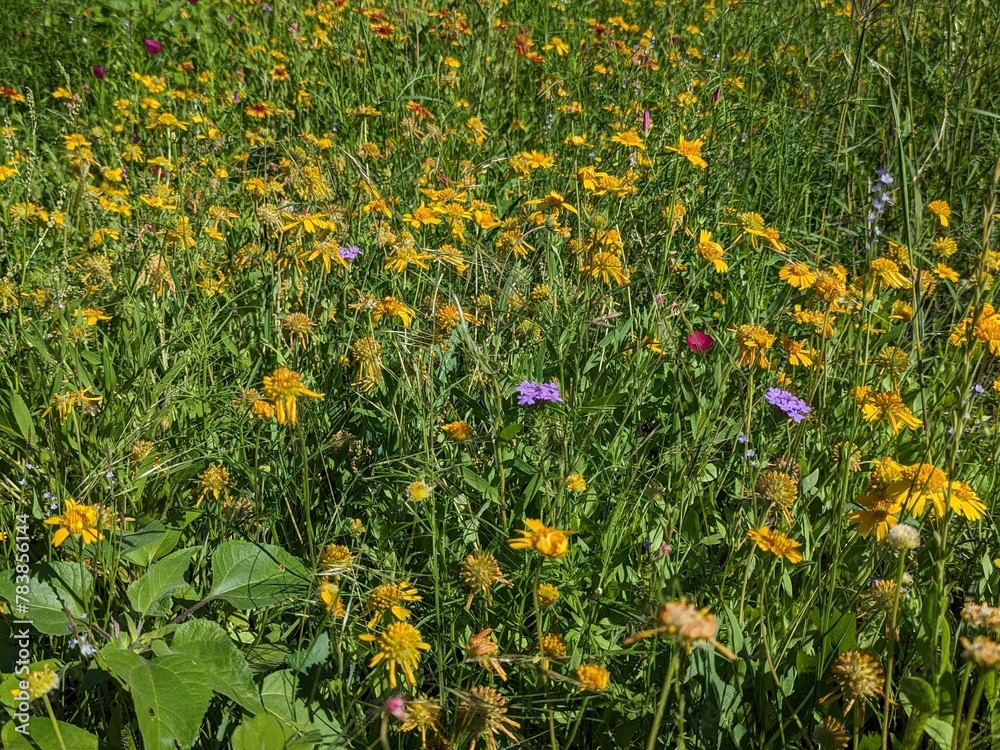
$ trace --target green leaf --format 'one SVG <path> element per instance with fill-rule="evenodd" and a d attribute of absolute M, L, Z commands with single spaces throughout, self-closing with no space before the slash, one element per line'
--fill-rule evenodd
<path fill-rule="evenodd" d="M 901 678 L 898 688 L 909 714 L 936 714 L 938 710 L 938 702 L 932 686 L 923 679 L 911 676 Z"/>
<path fill-rule="evenodd" d="M 150 566 L 145 574 L 130 584 L 126 592 L 133 609 L 143 617 L 150 616 L 167 616 L 171 609 L 171 597 L 175 592 L 188 586 L 185 576 L 193 556 L 200 547 L 189 547 L 174 552 Z"/>
<path fill-rule="evenodd" d="M 311 750 L 322 741 L 321 735 L 314 731 L 303 734 L 300 729 L 272 715 L 262 714 L 247 719 L 234 730 L 231 740 L 233 750 Z"/>
<path fill-rule="evenodd" d="M 306 649 L 297 651 L 286 656 L 285 662 L 294 670 L 303 674 L 316 665 L 326 661 L 330 654 L 330 641 L 328 633 L 324 632 Z"/>
<path fill-rule="evenodd" d="M 30 411 L 26 403 L 19 393 L 13 392 L 11 395 L 11 405 L 14 417 L 22 437 L 29 441 L 33 440 L 34 434 L 34 428 L 33 419 Z"/>
<path fill-rule="evenodd" d="M 953 732 L 951 722 L 938 717 L 932 717 L 927 719 L 924 728 L 926 733 L 934 741 L 936 745 L 944 750 L 950 750 L 951 746 Z"/>
<path fill-rule="evenodd" d="M 71 632 L 70 621 L 86 615 L 85 602 L 93 596 L 94 586 L 94 576 L 78 564 L 65 562 L 55 562 L 33 566 L 29 576 L 27 613 L 22 618 L 31 620 L 36 631 L 49 635 L 67 635 Z M 17 607 L 17 588 L 14 581 L 14 571 L 10 570 L 0 580 L 0 598 Z"/>
<path fill-rule="evenodd" d="M 174 651 L 192 658 L 204 669 L 214 691 L 227 696 L 249 711 L 259 713 L 263 711 L 251 670 L 244 655 L 221 626 L 214 622 L 202 619 L 192 619 L 177 627 L 171 646 Z"/>
<path fill-rule="evenodd" d="M 229 541 L 219 546 L 212 555 L 212 588 L 208 596 L 215 599 L 221 599 L 241 609 L 261 608 L 308 593 L 309 573 L 302 562 L 278 546 L 237 541 Z"/>
<path fill-rule="evenodd" d="M 499 442 L 505 442 L 510 440 L 522 432 L 523 426 L 519 423 L 514 423 L 507 426 L 499 433 L 498 438 Z"/>
<path fill-rule="evenodd" d="M 801 484 L 801 494 L 805 495 L 815 488 L 818 482 L 820 473 L 818 468 L 803 478 Z"/>
<path fill-rule="evenodd" d="M 334 750 L 348 746 L 339 723 L 329 711 L 313 702 L 307 706 L 306 702 L 297 695 L 295 673 L 290 670 L 282 670 L 265 676 L 261 689 L 261 699 L 268 712 L 289 724 L 303 730 L 314 730 L 318 732 L 327 750 Z"/>
<path fill-rule="evenodd" d="M 0 734 L 4 750 L 61 750 L 61 746 L 50 719 L 41 717 L 31 717 L 28 722 L 28 736 L 19 733 L 14 722 L 7 723 Z M 56 722 L 66 750 L 99 750 L 99 741 L 96 736 L 74 725 L 60 721 Z"/>
<path fill-rule="evenodd" d="M 157 520 L 139 531 L 121 536 L 122 555 L 125 560 L 141 566 L 148 566 L 157 559 L 170 552 L 180 539 L 180 531 L 168 528 Z"/>
<path fill-rule="evenodd" d="M 140 729 L 146 750 L 172 750 L 192 748 L 198 739 L 202 720 L 211 700 L 212 692 L 209 680 L 209 670 L 188 655 L 179 653 L 155 658 L 149 662 L 133 652 L 108 646 L 100 653 L 109 669 L 130 688 Z"/>

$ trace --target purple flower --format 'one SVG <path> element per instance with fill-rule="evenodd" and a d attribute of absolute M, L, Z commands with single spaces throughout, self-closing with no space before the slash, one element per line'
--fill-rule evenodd
<path fill-rule="evenodd" d="M 539 383 L 535 381 L 523 381 L 516 389 L 518 396 L 518 405 L 523 406 L 530 406 L 539 403 L 562 403 L 563 401 L 559 390 L 559 386 L 557 382 L 545 383 Z"/>
<path fill-rule="evenodd" d="M 152 56 L 159 54 L 163 50 L 163 46 L 160 42 L 150 39 L 144 39 L 144 45 L 147 53 Z"/>
<path fill-rule="evenodd" d="M 104 67 L 100 65 L 96 65 L 92 67 L 92 72 L 94 76 L 97 80 L 103 80 L 106 75 L 106 71 Z"/>
<path fill-rule="evenodd" d="M 352 261 L 360 255 L 362 251 L 358 246 L 352 245 L 348 245 L 344 246 L 340 246 L 338 251 L 341 258 L 348 261 Z"/>
<path fill-rule="evenodd" d="M 765 396 L 765 400 L 770 404 L 777 407 L 796 423 L 801 423 L 812 410 L 810 406 L 803 400 L 789 392 L 775 387 L 770 387 Z"/>

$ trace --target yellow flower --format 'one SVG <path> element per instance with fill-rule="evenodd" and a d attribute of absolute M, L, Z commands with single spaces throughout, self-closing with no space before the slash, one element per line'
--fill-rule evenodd
<path fill-rule="evenodd" d="M 803 555 L 797 550 L 802 544 L 787 537 L 784 533 L 763 526 L 757 529 L 750 530 L 747 535 L 761 550 L 772 553 L 779 558 L 787 559 L 791 564 L 797 564 L 803 560 Z"/>
<path fill-rule="evenodd" d="M 676 147 L 669 146 L 665 148 L 669 151 L 674 152 L 688 159 L 690 163 L 702 170 L 706 169 L 708 164 L 701 156 L 701 150 L 703 146 L 703 141 L 699 139 L 691 141 L 686 140 L 682 134 Z"/>
<path fill-rule="evenodd" d="M 63 136 L 65 148 L 69 151 L 73 151 L 79 148 L 85 148 L 93 145 L 82 134 L 70 134 Z"/>
<path fill-rule="evenodd" d="M 611 139 L 612 142 L 631 148 L 644 151 L 646 147 L 637 131 L 634 128 L 627 131 L 614 135 Z"/>
<path fill-rule="evenodd" d="M 943 262 L 938 262 L 933 272 L 940 279 L 953 282 L 957 282 L 960 278 L 958 273 L 953 269 Z"/>
<path fill-rule="evenodd" d="M 442 430 L 444 431 L 448 438 L 457 442 L 463 441 L 468 439 L 474 435 L 474 431 L 470 425 L 464 421 L 456 421 L 442 426 Z"/>
<path fill-rule="evenodd" d="M 402 582 L 385 584 L 376 587 L 369 596 L 365 609 L 366 613 L 375 613 L 368 625 L 370 629 L 377 625 L 385 611 L 389 611 L 393 616 L 400 620 L 407 620 L 410 613 L 408 609 L 402 607 L 400 603 L 422 601 L 417 591 L 407 580 Z"/>
<path fill-rule="evenodd" d="M 56 394 L 53 398 L 52 404 L 43 412 L 42 417 L 46 416 L 54 406 L 57 410 L 61 423 L 64 423 L 77 405 L 90 408 L 97 408 L 88 406 L 91 404 L 99 404 L 102 400 L 103 396 L 88 396 L 87 392 L 91 389 L 88 387 L 83 390 L 61 394 Z"/>
<path fill-rule="evenodd" d="M 625 285 L 631 280 L 627 271 L 623 269 L 621 259 L 614 253 L 600 250 L 592 255 L 589 262 L 580 269 L 580 273 L 589 274 L 594 277 L 599 276 L 604 283 L 608 283 L 613 280 L 616 284 Z"/>
<path fill-rule="evenodd" d="M 610 673 L 605 667 L 595 664 L 583 664 L 577 668 L 576 675 L 582 689 L 588 689 L 596 691 L 602 691 L 606 689 L 610 679 Z"/>
<path fill-rule="evenodd" d="M 946 227 L 949 226 L 949 219 L 951 215 L 951 210 L 950 206 L 946 201 L 940 200 L 936 200 L 931 202 L 927 205 L 927 209 L 938 218 L 942 227 Z"/>
<path fill-rule="evenodd" d="M 85 308 L 82 312 L 84 323 L 89 326 L 94 326 L 101 321 L 111 321 L 111 316 L 106 315 L 103 310 L 94 308 Z"/>
<path fill-rule="evenodd" d="M 284 424 L 288 422 L 293 425 L 297 424 L 297 413 L 296 396 L 303 396 L 322 400 L 325 395 L 309 390 L 304 386 L 298 373 L 285 367 L 275 369 L 270 376 L 265 376 L 263 380 L 265 396 L 274 402 L 278 424 Z"/>
<path fill-rule="evenodd" d="M 414 209 L 412 213 L 408 213 L 403 216 L 403 221 L 416 229 L 426 225 L 437 225 L 441 223 L 440 210 L 436 208 L 426 206 L 422 201 L 418 208 Z"/>
<path fill-rule="evenodd" d="M 342 602 L 338 586 L 325 580 L 320 583 L 317 592 L 318 597 L 331 616 L 336 619 L 343 619 L 346 615 L 346 610 Z"/>
<path fill-rule="evenodd" d="M 429 270 L 430 266 L 425 261 L 432 259 L 433 255 L 417 251 L 412 247 L 404 245 L 399 245 L 394 248 L 393 255 L 386 258 L 385 264 L 385 268 L 400 273 L 404 272 L 411 263 L 424 270 Z"/>
<path fill-rule="evenodd" d="M 914 415 L 906 406 L 899 395 L 894 392 L 889 391 L 870 394 L 866 392 L 860 402 L 863 419 L 867 422 L 872 423 L 884 420 L 888 421 L 894 435 L 903 427 L 908 427 L 914 430 L 922 425 L 922 421 Z"/>
<path fill-rule="evenodd" d="M 509 546 L 514 549 L 533 549 L 545 556 L 556 558 L 563 557 L 568 553 L 570 532 L 546 526 L 538 519 L 526 519 L 525 523 L 529 530 L 517 530 L 522 537 L 508 540 Z"/>
<path fill-rule="evenodd" d="M 406 494 L 409 499 L 415 502 L 421 502 L 429 498 L 432 492 L 432 488 L 428 484 L 421 480 L 415 480 L 407 486 Z"/>
<path fill-rule="evenodd" d="M 583 475 L 579 473 L 572 473 L 565 479 L 565 486 L 567 490 L 576 493 L 581 493 L 586 491 L 587 485 Z"/>
<path fill-rule="evenodd" d="M 699 241 L 695 249 L 696 254 L 714 265 L 716 272 L 720 273 L 724 273 L 728 271 L 729 265 L 724 261 L 725 252 L 721 244 L 712 241 L 712 233 L 705 230 L 700 230 Z"/>
<path fill-rule="evenodd" d="M 850 522 L 857 525 L 859 534 L 866 538 L 874 529 L 877 541 L 882 541 L 887 535 L 889 530 L 899 522 L 896 516 L 901 509 L 901 505 L 886 499 L 876 494 L 866 493 L 858 498 L 856 502 L 862 506 L 863 510 L 856 511 L 847 517 Z"/>
<path fill-rule="evenodd" d="M 781 336 L 781 342 L 783 347 L 788 355 L 790 366 L 804 366 L 809 367 L 813 366 L 814 362 L 812 358 L 816 355 L 816 352 L 808 348 L 807 344 L 793 340 L 785 336 Z"/>
<path fill-rule="evenodd" d="M 898 265 L 893 261 L 886 258 L 877 258 L 871 261 L 871 270 L 876 281 L 880 282 L 886 286 L 897 289 L 909 289 L 912 285 L 911 281 L 905 277 L 900 273 Z"/>
<path fill-rule="evenodd" d="M 71 498 L 66 498 L 64 502 L 64 511 L 62 516 L 53 516 L 43 522 L 48 525 L 58 525 L 62 527 L 55 532 L 53 539 L 53 545 L 58 547 L 71 535 L 81 534 L 84 545 L 93 543 L 104 538 L 104 534 L 97 529 L 99 515 L 97 507 L 83 504 L 78 504 Z"/>
<path fill-rule="evenodd" d="M 211 466 L 199 475 L 201 492 L 195 506 L 200 506 L 206 494 L 211 493 L 216 500 L 220 499 L 220 495 L 225 494 L 228 498 L 228 487 L 231 486 L 230 478 L 230 474 L 227 469 L 220 465 L 216 464 Z"/>
<path fill-rule="evenodd" d="M 558 56 L 563 56 L 568 53 L 570 49 L 569 45 L 558 36 L 554 36 L 543 46 L 543 50 L 547 51 L 551 50 L 555 50 Z"/>
<path fill-rule="evenodd" d="M 740 347 L 739 366 L 759 367 L 761 369 L 769 369 L 771 365 L 765 354 L 775 342 L 775 337 L 762 327 L 754 325 L 741 325 L 737 330 L 737 342 Z"/>
<path fill-rule="evenodd" d="M 550 606 L 558 600 L 559 596 L 559 591 L 557 587 L 551 584 L 543 583 L 539 585 L 536 593 L 539 601 L 543 606 Z"/>
<path fill-rule="evenodd" d="M 378 326 L 383 317 L 394 317 L 399 318 L 404 327 L 409 327 L 416 313 L 412 308 L 410 308 L 398 299 L 391 296 L 384 298 L 376 304 L 372 310 L 372 322 L 374 326 Z"/>
<path fill-rule="evenodd" d="M 791 286 L 800 290 L 804 290 L 812 286 L 816 280 L 816 275 L 805 263 L 797 262 L 791 262 L 782 267 L 779 272 L 779 278 L 785 281 Z"/>
<path fill-rule="evenodd" d="M 409 684 L 416 686 L 414 671 L 418 666 L 421 656 L 420 652 L 430 650 L 430 645 L 422 641 L 422 635 L 416 627 L 405 622 L 393 622 L 379 636 L 364 634 L 358 637 L 360 641 L 378 644 L 380 651 L 369 661 L 369 668 L 373 668 L 383 662 L 387 664 L 390 688 L 397 688 L 396 672 L 397 666 L 402 669 Z"/>
<path fill-rule="evenodd" d="M 27 678 L 29 695 L 33 699 L 41 698 L 57 688 L 60 682 L 58 675 L 54 672 L 50 666 L 46 664 L 42 669 L 29 671 Z M 20 688 L 15 688 L 10 691 L 12 695 L 16 698 L 21 694 Z"/>

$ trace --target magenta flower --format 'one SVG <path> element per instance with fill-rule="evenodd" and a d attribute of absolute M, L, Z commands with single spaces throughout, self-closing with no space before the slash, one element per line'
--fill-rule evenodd
<path fill-rule="evenodd" d="M 103 80 L 106 75 L 106 71 L 104 67 L 100 65 L 95 65 L 92 69 L 92 73 L 97 80 Z"/>
<path fill-rule="evenodd" d="M 405 722 L 409 717 L 406 707 L 406 701 L 404 696 L 400 694 L 391 697 L 386 700 L 383 707 L 384 712 L 393 716 L 398 721 Z"/>
<path fill-rule="evenodd" d="M 688 335 L 686 342 L 689 349 L 696 354 L 701 354 L 707 352 L 713 347 L 715 342 L 711 336 L 706 333 L 699 331 L 694 331 Z"/>
<path fill-rule="evenodd" d="M 163 46 L 160 42 L 150 39 L 144 39 L 144 45 L 146 50 L 149 55 L 154 56 L 158 54 L 163 50 Z"/>

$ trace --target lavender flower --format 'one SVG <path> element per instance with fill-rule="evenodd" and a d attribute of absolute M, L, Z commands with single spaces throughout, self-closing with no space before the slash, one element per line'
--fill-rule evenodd
<path fill-rule="evenodd" d="M 523 381 L 516 389 L 518 396 L 518 405 L 523 406 L 530 406 L 539 403 L 562 403 L 563 400 L 560 394 L 558 383 L 554 382 L 548 383 L 539 383 L 535 381 Z"/>
<path fill-rule="evenodd" d="M 812 410 L 810 406 L 804 401 L 790 392 L 774 387 L 768 389 L 764 399 L 770 404 L 777 407 L 796 423 L 801 423 Z"/>
<path fill-rule="evenodd" d="M 345 246 L 341 246 L 338 251 L 341 258 L 347 261 L 354 261 L 362 252 L 359 246 L 351 245 L 347 245 Z"/>

